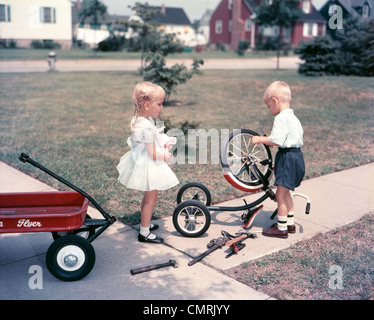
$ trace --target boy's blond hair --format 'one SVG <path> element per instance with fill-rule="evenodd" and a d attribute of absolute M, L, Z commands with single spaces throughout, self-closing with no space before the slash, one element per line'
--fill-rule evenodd
<path fill-rule="evenodd" d="M 284 82 L 278 81 L 274 81 L 276 82 L 271 83 L 267 89 L 266 90 L 263 96 L 263 100 L 266 102 L 270 100 L 272 97 L 276 97 L 280 102 L 289 104 L 291 100 L 291 91 L 288 85 Z"/>

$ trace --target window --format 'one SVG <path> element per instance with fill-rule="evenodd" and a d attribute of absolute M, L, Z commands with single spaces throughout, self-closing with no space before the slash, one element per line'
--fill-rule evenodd
<path fill-rule="evenodd" d="M 369 16 L 369 11 L 370 9 L 368 5 L 366 3 L 363 7 L 362 12 L 362 17 L 364 18 L 368 18 Z"/>
<path fill-rule="evenodd" d="M 0 22 L 10 22 L 11 20 L 10 9 L 10 5 L 0 4 Z"/>
<path fill-rule="evenodd" d="M 231 10 L 233 5 L 232 0 L 228 0 L 228 9 Z"/>
<path fill-rule="evenodd" d="M 303 28 L 303 36 L 306 37 L 313 37 L 318 35 L 318 24 L 316 23 L 304 23 Z"/>
<path fill-rule="evenodd" d="M 230 33 L 232 30 L 232 20 L 229 20 L 228 25 L 228 29 Z"/>
<path fill-rule="evenodd" d="M 56 23 L 56 12 L 55 8 L 47 7 L 40 7 L 40 22 L 43 23 Z"/>
<path fill-rule="evenodd" d="M 222 20 L 217 20 L 215 24 L 215 33 L 218 34 L 222 34 Z"/>
<path fill-rule="evenodd" d="M 303 12 L 307 14 L 311 13 L 311 5 L 310 0 L 303 0 L 302 3 L 302 10 L 305 11 Z"/>
<path fill-rule="evenodd" d="M 251 19 L 246 19 L 245 22 L 245 30 L 246 32 L 250 32 L 251 30 Z"/>
<path fill-rule="evenodd" d="M 279 35 L 279 27 L 277 26 L 273 26 L 271 27 L 264 27 L 263 30 L 263 36 L 270 37 L 274 37 Z"/>
<path fill-rule="evenodd" d="M 287 28 L 284 28 L 282 31 L 282 36 L 283 42 L 288 43 L 292 42 L 291 41 L 291 29 Z"/>

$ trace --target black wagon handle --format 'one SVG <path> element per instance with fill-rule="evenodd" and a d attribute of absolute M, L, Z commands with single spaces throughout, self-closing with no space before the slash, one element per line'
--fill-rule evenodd
<path fill-rule="evenodd" d="M 101 207 L 89 194 L 82 190 L 63 178 L 59 176 L 50 170 L 46 168 L 37 162 L 30 158 L 28 154 L 22 153 L 19 157 L 20 162 L 29 163 L 48 174 L 69 187 L 74 190 L 76 191 L 85 197 L 94 205 L 107 221 L 111 224 L 115 222 L 116 218 L 109 215 L 104 211 Z"/>

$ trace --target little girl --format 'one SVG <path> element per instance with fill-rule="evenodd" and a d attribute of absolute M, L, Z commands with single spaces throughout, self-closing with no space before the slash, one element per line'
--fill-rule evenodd
<path fill-rule="evenodd" d="M 167 163 L 171 156 L 169 151 L 172 144 L 176 144 L 176 138 L 171 138 L 160 134 L 151 117 L 158 117 L 163 107 L 163 102 L 165 98 L 165 92 L 162 87 L 150 82 L 143 82 L 136 85 L 133 96 L 133 101 L 135 109 L 133 117 L 130 124 L 131 130 L 131 137 L 128 138 L 127 143 L 132 149 L 121 157 L 120 161 L 116 168 L 119 172 L 119 182 L 129 188 L 144 191 L 144 196 L 141 205 L 141 224 L 138 239 L 141 242 L 156 243 L 162 243 L 163 239 L 150 232 L 157 229 L 158 225 L 150 224 L 153 208 L 156 203 L 158 190 L 165 190 L 176 186 L 179 182 L 177 178 Z"/>

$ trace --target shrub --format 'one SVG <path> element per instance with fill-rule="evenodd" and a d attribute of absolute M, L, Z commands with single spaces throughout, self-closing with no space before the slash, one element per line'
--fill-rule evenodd
<path fill-rule="evenodd" d="M 33 40 L 30 45 L 32 49 L 60 49 L 61 47 L 61 45 L 60 44 L 55 42 L 52 40 Z"/>
<path fill-rule="evenodd" d="M 239 41 L 237 50 L 236 51 L 239 56 L 243 56 L 244 55 L 246 50 L 248 49 L 250 45 L 248 40 L 241 40 L 243 41 Z"/>
<path fill-rule="evenodd" d="M 306 62 L 300 65 L 298 72 L 302 74 L 310 75 L 336 74 L 340 73 L 340 69 L 339 62 L 337 65 L 337 58 L 339 47 L 330 37 L 325 36 L 323 37 L 317 37 L 312 40 L 308 41 L 302 41 L 295 49 L 295 53 L 300 55 L 300 58 Z"/>
<path fill-rule="evenodd" d="M 125 37 L 121 36 L 117 36 L 113 34 L 107 38 L 99 43 L 98 45 L 98 49 L 105 52 L 108 51 L 120 51 L 124 48 L 126 41 Z"/>
<path fill-rule="evenodd" d="M 305 63 L 300 65 L 299 69 L 299 73 L 307 75 L 339 74 L 365 76 L 374 76 L 374 19 L 367 22 L 360 23 L 355 19 L 348 19 L 344 24 L 344 33 L 337 35 L 337 40 L 335 41 L 328 37 L 319 37 L 307 42 L 301 42 L 295 51 Z"/>

